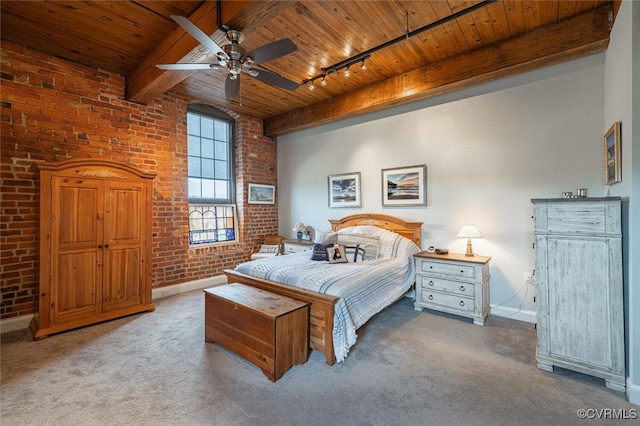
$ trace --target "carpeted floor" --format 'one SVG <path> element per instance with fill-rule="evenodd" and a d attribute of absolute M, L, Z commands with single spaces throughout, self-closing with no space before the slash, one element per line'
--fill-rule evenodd
<path fill-rule="evenodd" d="M 467 320 L 434 313 L 414 311 L 411 299 L 404 298 L 369 321 L 358 333 L 358 340 L 345 361 L 330 368 L 320 353 L 312 350 L 308 363 L 294 367 L 275 383 L 270 382 L 258 368 L 217 345 L 203 342 L 204 295 L 201 290 L 156 300 L 156 311 L 67 332 L 34 343 L 28 330 L 2 334 L 1 351 L 1 425 L 279 425 L 522 425 L 585 424 L 576 414 L 579 409 L 637 409 L 622 394 L 606 389 L 601 380 L 564 370 L 548 373 L 535 368 L 535 331 L 533 325 L 492 316 L 485 327 L 477 327 Z"/>

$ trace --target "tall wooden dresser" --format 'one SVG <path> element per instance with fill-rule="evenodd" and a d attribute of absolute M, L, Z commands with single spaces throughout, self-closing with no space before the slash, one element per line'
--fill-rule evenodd
<path fill-rule="evenodd" d="M 625 391 L 625 365 L 621 225 L 621 199 L 617 197 L 600 198 L 550 199 L 533 199 L 535 219 L 537 299 L 536 303 L 538 344 L 537 361 L 539 369 L 550 371 L 556 366 L 603 378 L 607 387 L 621 392 Z"/>
<path fill-rule="evenodd" d="M 129 165 L 108 161 L 88 159 L 40 164 L 40 281 L 36 313 L 30 325 L 35 340 L 51 334 L 131 314 L 155 309 L 151 299 L 151 251 L 153 174 L 143 172 Z"/>

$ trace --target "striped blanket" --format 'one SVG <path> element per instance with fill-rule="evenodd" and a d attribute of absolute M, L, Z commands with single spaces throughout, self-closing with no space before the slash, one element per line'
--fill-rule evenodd
<path fill-rule="evenodd" d="M 358 226 L 341 229 L 339 233 L 348 233 L 380 236 L 380 246 L 378 259 L 355 263 L 341 263 L 331 264 L 326 261 L 312 261 L 310 252 L 305 252 L 251 261 L 236 266 L 237 271 L 248 275 L 339 297 L 335 307 L 333 338 L 335 355 L 338 362 L 344 360 L 350 348 L 357 340 L 356 330 L 374 315 L 400 298 L 415 283 L 415 268 L 412 255 L 421 251 L 412 241 L 392 232 L 372 226 Z"/>

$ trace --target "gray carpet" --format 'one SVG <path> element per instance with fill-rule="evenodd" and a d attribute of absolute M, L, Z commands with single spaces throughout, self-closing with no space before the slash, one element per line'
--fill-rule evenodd
<path fill-rule="evenodd" d="M 473 325 L 469 320 L 414 310 L 410 299 L 404 298 L 369 321 L 358 333 L 358 341 L 344 362 L 327 367 L 321 354 L 312 350 L 308 363 L 291 368 L 276 384 L 269 381 L 258 368 L 217 345 L 203 342 L 204 295 L 200 290 L 157 300 L 155 311 L 59 334 L 34 343 L 28 330 L 2 334 L 1 359 L 1 425 L 291 425 L 522 425 L 585 424 L 576 414 L 577 410 L 591 408 L 634 409 L 621 394 L 606 389 L 601 380 L 564 370 L 548 373 L 535 368 L 535 330 L 531 324 L 491 316 L 485 328 Z"/>

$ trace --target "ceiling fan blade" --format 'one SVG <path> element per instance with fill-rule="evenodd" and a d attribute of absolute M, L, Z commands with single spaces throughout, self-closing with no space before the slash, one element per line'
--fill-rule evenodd
<path fill-rule="evenodd" d="M 175 64 L 159 64 L 155 65 L 160 69 L 167 70 L 194 70 L 211 69 L 215 69 L 220 66 L 218 64 L 198 63 L 177 63 Z"/>
<path fill-rule="evenodd" d="M 228 73 L 225 85 L 225 95 L 226 99 L 233 99 L 238 95 L 240 87 L 240 77 L 239 75 L 234 79 L 231 78 L 232 74 Z"/>
<path fill-rule="evenodd" d="M 245 57 L 252 57 L 254 64 L 260 64 L 289 54 L 297 50 L 297 47 L 288 37 L 257 48 L 245 55 Z"/>
<path fill-rule="evenodd" d="M 177 15 L 171 15 L 171 18 L 183 28 L 187 32 L 204 46 L 216 55 L 221 54 L 226 58 L 227 56 L 226 54 L 218 44 L 210 38 L 207 34 L 194 24 L 187 18 L 183 16 Z"/>
<path fill-rule="evenodd" d="M 279 75 L 272 72 L 260 69 L 255 77 L 257 79 L 267 84 L 271 85 L 292 91 L 298 88 L 299 84 L 291 80 L 285 78 Z"/>

